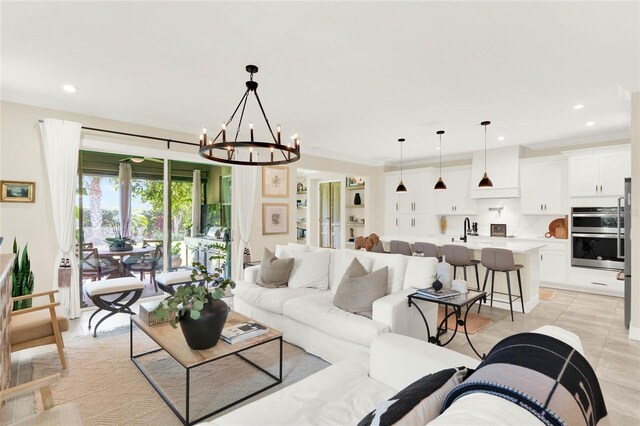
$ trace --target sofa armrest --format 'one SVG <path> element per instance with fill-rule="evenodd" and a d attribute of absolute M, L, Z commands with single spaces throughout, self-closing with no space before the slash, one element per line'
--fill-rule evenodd
<path fill-rule="evenodd" d="M 252 283 L 256 283 L 259 270 L 260 270 L 260 265 L 253 265 L 255 266 L 250 266 L 244 269 L 244 281 Z"/>
<path fill-rule="evenodd" d="M 398 391 L 424 376 L 447 368 L 460 367 L 476 368 L 481 361 L 448 349 L 417 339 L 392 333 L 386 333 L 372 341 L 370 352 L 369 376 L 374 379 Z"/>
<path fill-rule="evenodd" d="M 372 319 L 383 323 L 389 325 L 391 332 L 403 335 L 414 337 L 425 341 L 427 337 L 427 330 L 421 315 L 416 307 L 409 307 L 407 296 L 415 291 L 415 289 L 404 289 L 388 295 L 377 300 L 373 304 Z M 421 310 L 427 319 L 431 332 L 434 333 L 436 328 L 437 314 L 437 303 L 413 300 L 418 303 Z"/>

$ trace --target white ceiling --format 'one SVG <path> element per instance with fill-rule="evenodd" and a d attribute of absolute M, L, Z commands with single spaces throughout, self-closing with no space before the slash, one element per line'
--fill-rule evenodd
<path fill-rule="evenodd" d="M 264 107 L 273 124 L 281 121 L 285 133 L 300 132 L 305 153 L 373 163 L 397 161 L 400 153 L 396 139 L 405 136 L 404 153 L 408 161 L 437 156 L 435 130 L 444 129 L 443 154 L 454 155 L 482 148 L 481 120 L 490 120 L 488 148 L 514 144 L 533 145 L 558 141 L 589 142 L 628 134 L 628 104 L 618 94 L 618 86 L 640 78 L 640 8 L 638 2 L 318 2 L 314 3 L 182 2 L 71 2 L 65 3 L 1 2 L 1 99 L 199 134 L 202 124 L 216 127 L 229 116 L 244 91 L 245 65 L 253 62 L 261 68 L 256 77 Z M 61 91 L 64 83 L 76 84 L 78 92 L 72 95 Z M 578 112 L 571 107 L 578 102 L 586 106 Z"/>

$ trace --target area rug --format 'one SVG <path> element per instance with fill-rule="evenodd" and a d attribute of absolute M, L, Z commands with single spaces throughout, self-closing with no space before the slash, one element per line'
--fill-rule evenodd
<path fill-rule="evenodd" d="M 539 288 L 539 299 L 544 300 L 551 300 L 555 297 L 556 293 L 555 291 L 541 288 L 540 290 Z"/>
<path fill-rule="evenodd" d="M 68 370 L 61 372 L 62 380 L 52 388 L 55 404 L 74 403 L 79 406 L 84 425 L 181 425 L 179 420 L 139 371 L 129 358 L 129 334 L 127 326 L 106 337 L 82 337 L 65 342 Z M 273 382 L 271 378 L 237 357 L 231 356 L 222 360 L 199 367 L 191 371 L 191 386 L 190 419 L 196 419 L 205 413 L 221 407 Z M 139 359 L 171 400 L 184 415 L 185 399 L 185 370 L 165 352 L 161 351 Z M 283 348 L 283 383 L 257 395 L 217 415 L 217 417 L 298 381 L 330 365 L 296 346 L 284 342 Z M 274 341 L 243 353 L 250 360 L 277 375 L 278 357 L 278 342 Z M 33 357 L 33 379 L 40 378 L 60 371 L 60 363 L 55 351 Z M 135 352 L 139 353 L 157 347 L 143 332 L 136 331 L 134 335 Z M 36 405 L 41 409 L 40 396 L 36 393 Z"/>
<path fill-rule="evenodd" d="M 492 320 L 481 315 L 469 312 L 466 320 L 467 326 L 467 334 L 474 334 L 476 333 L 488 325 L 492 323 Z M 453 331 L 456 326 L 455 316 L 452 315 L 447 321 L 447 329 Z M 445 314 L 445 310 L 443 306 L 439 306 L 438 313 L 438 325 L 443 321 Z M 464 326 L 457 325 L 458 329 L 457 331 L 464 333 Z M 464 319 L 464 308 L 462 314 Z M 451 307 L 449 311 L 451 313 Z"/>

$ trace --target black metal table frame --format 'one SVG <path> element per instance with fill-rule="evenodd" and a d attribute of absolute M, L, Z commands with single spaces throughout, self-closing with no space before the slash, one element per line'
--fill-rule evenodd
<path fill-rule="evenodd" d="M 147 380 L 159 395 L 184 425 L 192 425 L 202 421 L 231 407 L 248 399 L 277 385 L 282 383 L 283 361 L 283 341 L 281 335 L 246 348 L 190 367 L 185 366 L 168 352 L 167 353 L 186 369 L 186 388 L 185 415 L 183 416 L 175 405 L 174 405 L 136 359 L 144 356 L 161 351 L 165 351 L 153 337 L 138 327 L 142 331 L 157 344 L 161 347 L 160 348 L 150 351 L 134 355 L 133 350 L 133 319 L 130 322 L 130 357 L 132 361 Z M 240 399 L 215 410 L 194 420 L 189 420 L 190 386 L 190 370 L 212 362 L 218 361 L 232 355 L 235 355 L 252 366 L 261 371 L 275 380 L 275 382 L 250 394 L 245 396 Z M 277 376 L 266 370 L 240 354 L 240 353 L 277 340 L 279 341 L 279 374 Z"/>
<path fill-rule="evenodd" d="M 423 320 L 427 331 L 427 338 L 428 342 L 444 347 L 451 342 L 456 335 L 458 330 L 458 325 L 463 327 L 464 332 L 466 339 L 474 353 L 481 359 L 485 358 L 486 354 L 481 355 L 475 348 L 469 337 L 467 329 L 467 317 L 470 309 L 477 301 L 482 300 L 486 301 L 486 292 L 481 292 L 473 300 L 465 305 L 457 305 L 447 304 L 445 300 L 439 300 L 426 297 L 421 297 L 415 293 L 407 296 L 408 300 L 408 307 L 415 306 Z M 444 318 L 437 327 L 435 336 L 431 335 L 429 324 L 424 314 L 418 304 L 413 301 L 413 299 L 434 303 L 438 306 L 442 304 L 445 308 L 445 314 Z M 448 330 L 447 327 L 448 318 L 455 314 L 456 325 L 450 338 L 444 343 L 440 340 L 440 336 L 446 334 Z M 463 318 L 462 313 L 462 307 L 466 305 L 466 310 Z M 448 307 L 452 307 L 452 312 L 448 314 Z"/>

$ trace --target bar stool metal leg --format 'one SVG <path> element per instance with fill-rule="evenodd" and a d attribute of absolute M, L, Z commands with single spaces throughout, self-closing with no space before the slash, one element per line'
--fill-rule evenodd
<path fill-rule="evenodd" d="M 474 264 L 476 276 L 477 284 L 478 291 L 480 291 L 480 283 L 479 278 L 478 263 Z"/>
<path fill-rule="evenodd" d="M 491 283 L 491 299 L 490 304 L 491 308 L 493 306 L 494 292 L 495 270 L 494 272 L 492 269 L 491 274 L 492 274 Z"/>
<path fill-rule="evenodd" d="M 486 287 L 489 273 L 489 269 L 486 269 L 482 291 L 486 291 Z M 478 303 L 478 314 L 480 313 L 481 305 L 482 307 L 483 300 L 480 300 Z M 485 296 L 484 303 L 486 303 L 486 298 Z"/>
<path fill-rule="evenodd" d="M 520 269 L 517 269 L 517 276 L 519 289 L 521 302 L 522 309 L 523 315 L 525 312 L 523 296 L 522 286 L 521 282 L 521 278 Z"/>
<path fill-rule="evenodd" d="M 511 288 L 510 279 L 510 275 L 509 271 L 506 271 L 507 286 L 509 301 L 511 318 L 513 322 L 514 320 L 513 312 L 512 299 Z"/>
<path fill-rule="evenodd" d="M 453 279 L 456 279 L 457 266 L 454 265 L 453 274 Z"/>
<path fill-rule="evenodd" d="M 464 270 L 464 280 L 467 281 L 467 271 L 466 266 L 467 265 L 463 266 Z"/>

